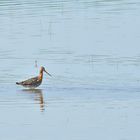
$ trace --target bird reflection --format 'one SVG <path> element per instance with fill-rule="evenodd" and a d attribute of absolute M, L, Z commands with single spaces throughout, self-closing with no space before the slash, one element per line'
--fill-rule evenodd
<path fill-rule="evenodd" d="M 33 98 L 35 101 L 39 102 L 40 106 L 40 110 L 43 111 L 45 110 L 45 104 L 42 91 L 41 89 L 23 89 L 22 91 L 27 93 L 30 94 L 34 95 Z"/>

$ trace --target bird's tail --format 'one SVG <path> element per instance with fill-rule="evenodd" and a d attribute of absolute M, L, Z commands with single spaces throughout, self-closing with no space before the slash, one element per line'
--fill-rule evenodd
<path fill-rule="evenodd" d="M 18 82 L 15 83 L 18 85 L 20 85 L 20 83 Z"/>

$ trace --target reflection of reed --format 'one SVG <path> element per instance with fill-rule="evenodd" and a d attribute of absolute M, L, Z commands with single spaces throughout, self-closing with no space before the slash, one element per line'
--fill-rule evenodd
<path fill-rule="evenodd" d="M 45 105 L 44 101 L 43 94 L 41 89 L 23 89 L 22 91 L 27 93 L 30 94 L 34 95 L 33 98 L 34 100 L 38 102 L 39 101 L 40 106 L 40 110 L 43 111 L 45 110 L 45 106 L 44 103 Z"/>

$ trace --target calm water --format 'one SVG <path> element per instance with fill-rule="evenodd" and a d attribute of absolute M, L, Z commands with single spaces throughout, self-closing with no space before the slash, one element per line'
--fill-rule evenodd
<path fill-rule="evenodd" d="M 140 4 L 139 0 L 29 0 L 1 0 L 0 3 L 0 138 L 4 140 L 80 140 L 140 140 L 140 135 L 139 131 L 140 129 L 140 32 L 139 28 L 140 22 Z M 45 76 L 42 84 L 37 90 L 30 90 L 17 86 L 15 82 L 37 75 L 41 64 L 53 75 L 52 78 Z"/>

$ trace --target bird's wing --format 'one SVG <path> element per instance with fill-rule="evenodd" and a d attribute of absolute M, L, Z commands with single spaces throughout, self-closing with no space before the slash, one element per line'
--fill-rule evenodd
<path fill-rule="evenodd" d="M 38 77 L 33 77 L 35 78 L 31 78 L 27 80 L 21 82 L 22 85 L 31 85 L 37 82 L 38 82 Z"/>

